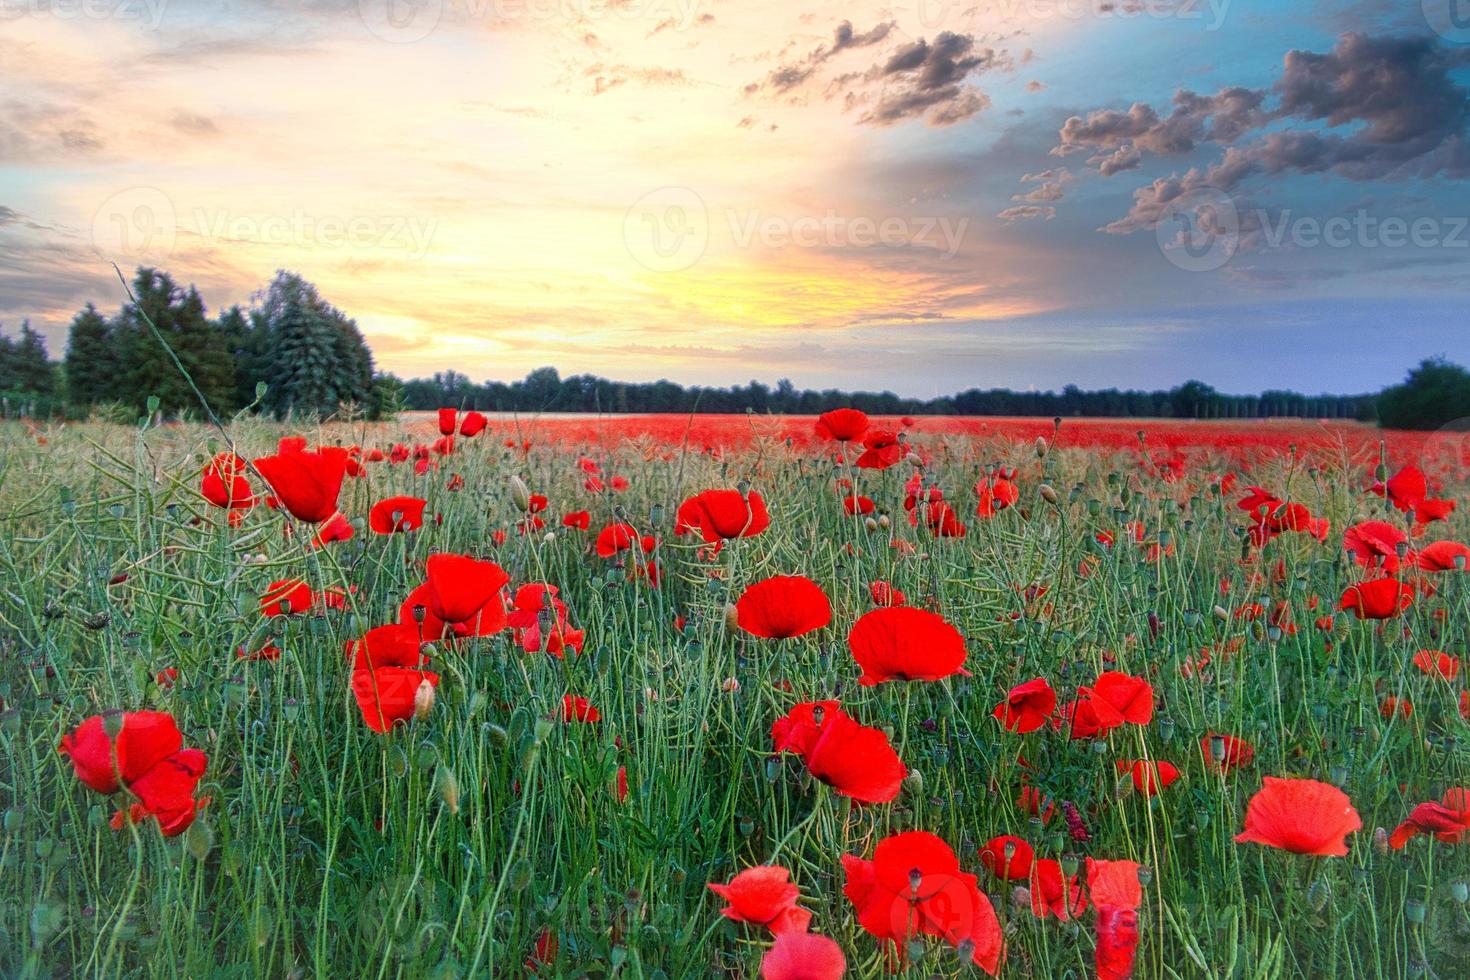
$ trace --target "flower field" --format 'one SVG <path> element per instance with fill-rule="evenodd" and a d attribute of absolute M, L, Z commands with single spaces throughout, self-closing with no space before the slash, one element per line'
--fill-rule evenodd
<path fill-rule="evenodd" d="M 4 426 L 0 442 L 0 976 L 699 977 L 1375 977 L 1470 976 L 1470 696 L 1465 686 L 1468 448 L 1458 434 L 1387 433 L 1347 423 L 1009 419 L 725 416 L 521 419 L 452 411 L 379 425 Z"/>

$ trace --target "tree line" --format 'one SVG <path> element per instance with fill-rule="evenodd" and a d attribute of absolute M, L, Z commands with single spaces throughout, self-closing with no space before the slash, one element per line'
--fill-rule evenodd
<path fill-rule="evenodd" d="M 1349 419 L 1372 419 L 1374 395 L 1304 395 L 1289 391 L 1267 391 L 1257 395 L 1228 395 L 1195 380 L 1168 390 L 1148 391 L 1110 389 L 1087 392 L 1071 384 L 1058 393 L 977 388 L 934 399 L 903 398 L 893 393 L 799 390 L 786 378 L 771 387 L 759 382 L 725 388 L 680 385 L 666 380 L 644 383 L 617 382 L 591 375 L 577 375 L 562 379 L 554 367 L 535 369 L 521 381 L 474 383 L 467 375 L 451 370 L 403 383 L 399 398 L 406 409 L 427 410 L 443 406 L 516 412 L 560 412 L 737 413 L 816 414 L 840 407 L 854 407 L 874 415 L 956 415 L 1223 418 L 1303 417 Z"/>
<path fill-rule="evenodd" d="M 245 409 L 283 417 L 292 413 L 326 416 L 346 410 L 374 419 L 393 409 L 393 383 L 375 371 L 373 357 L 354 321 L 325 300 L 314 286 L 297 274 L 281 270 L 247 310 L 236 304 L 212 319 L 196 287 L 181 287 L 166 271 L 139 267 L 131 284 L 132 299 L 110 316 L 90 303 L 76 314 L 70 326 L 65 356 L 59 366 L 49 363 L 44 340 L 25 323 L 17 341 L 0 335 L 0 394 L 5 396 L 7 414 L 86 416 L 100 409 L 103 414 L 128 416 L 154 410 L 168 417 L 203 415 L 200 394 L 221 418 Z"/>
<path fill-rule="evenodd" d="M 376 370 L 372 353 L 353 320 L 322 297 L 314 284 L 284 269 L 244 307 L 236 304 L 211 318 L 195 286 L 181 287 L 166 271 L 143 266 L 132 279 L 132 299 L 109 317 L 89 302 L 72 320 L 64 360 L 50 362 L 44 338 L 25 321 L 14 338 L 0 328 L 0 407 L 6 415 L 115 415 L 154 410 L 170 417 L 201 414 L 196 387 L 219 416 L 248 410 L 277 416 L 353 414 L 369 418 L 384 417 L 399 409 L 430 410 L 448 406 L 486 411 L 633 413 L 735 413 L 814 414 L 852 406 L 874 415 L 966 415 L 1228 419 L 1287 417 L 1376 420 L 1386 427 L 1430 429 L 1470 420 L 1470 372 L 1440 357 L 1425 360 L 1400 383 L 1378 394 L 1309 395 L 1283 390 L 1233 396 L 1194 379 L 1167 390 L 1084 390 L 1074 385 L 1046 392 L 975 388 L 935 399 L 904 398 L 893 393 L 798 389 L 788 378 L 769 386 L 758 381 L 727 387 L 683 386 L 668 380 L 628 384 L 586 374 L 562 378 L 554 367 L 538 368 L 519 381 L 477 383 L 454 369 L 407 381 Z"/>

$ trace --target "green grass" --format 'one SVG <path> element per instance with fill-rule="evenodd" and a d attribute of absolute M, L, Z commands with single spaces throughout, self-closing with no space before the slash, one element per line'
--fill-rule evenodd
<path fill-rule="evenodd" d="M 1440 592 L 1382 630 L 1340 614 L 1330 633 L 1312 627 L 1357 575 L 1338 547 L 1343 526 L 1385 510 L 1340 459 L 1312 471 L 1285 455 L 1249 475 L 1333 520 L 1328 544 L 1287 533 L 1251 565 L 1241 565 L 1243 513 L 1207 485 L 1230 464 L 1202 449 L 1183 484 L 1162 484 L 1129 453 L 1065 449 L 1038 459 L 1031 445 L 947 437 L 928 470 L 970 525 L 967 538 L 937 541 L 908 526 L 901 505 L 908 465 L 858 478 L 893 523 L 875 531 L 843 514 L 829 459 L 774 443 L 715 458 L 601 447 L 586 450 L 632 488 L 606 499 L 582 491 L 576 448 L 540 444 L 523 457 L 486 434 L 424 477 L 381 463 L 343 489 L 343 511 L 363 519 L 372 501 L 400 492 L 426 496 L 443 521 L 410 535 L 368 535 L 310 553 L 264 508 L 233 529 L 197 495 L 198 472 L 219 441 L 212 429 L 72 426 L 36 434 L 13 423 L 0 430 L 0 976 L 517 976 L 543 928 L 559 936 L 559 955 L 543 976 L 755 977 L 768 936 L 722 920 L 706 885 L 759 862 L 790 866 L 817 931 L 841 943 L 852 976 L 881 976 L 883 956 L 842 895 L 841 854 L 870 855 L 877 839 L 905 828 L 939 833 L 996 900 L 1008 946 L 1004 977 L 1091 976 L 1092 922 L 1038 921 L 978 865 L 977 848 L 996 833 L 1026 836 L 1041 855 L 1136 859 L 1148 867 L 1137 977 L 1449 977 L 1470 975 L 1467 850 L 1416 840 L 1399 853 L 1376 849 L 1373 832 L 1470 777 L 1457 686 L 1425 679 L 1408 662 L 1422 646 L 1464 654 L 1468 590 L 1453 572 L 1438 577 Z M 442 677 L 431 716 L 381 736 L 368 731 L 351 699 L 343 643 L 392 618 L 434 550 L 490 555 L 519 582 L 552 581 L 587 635 L 584 654 L 564 660 L 522 653 L 508 635 L 435 647 L 433 667 Z M 110 830 L 111 803 L 80 785 L 55 749 L 63 733 L 105 708 L 168 710 L 211 762 L 200 792 L 213 798 L 193 829 L 166 841 L 152 824 Z M 796 701 L 837 696 L 859 721 L 885 727 L 913 774 L 893 805 L 853 806 L 811 780 L 796 756 L 770 757 L 769 725 Z M 939 611 L 968 637 L 970 678 L 860 689 L 844 637 L 878 578 Z M 1150 676 L 1161 702 L 1154 723 L 1093 742 L 1004 734 L 989 713 L 1011 684 L 1044 675 L 1064 698 L 1111 667 Z M 1262 775 L 1305 774 L 1343 786 L 1365 821 L 1346 859 L 1314 859 L 1232 842 Z M 727 631 L 724 608 L 750 582 L 778 572 L 811 576 L 833 599 L 833 625 L 794 641 L 757 641 Z M 672 533 L 673 511 L 686 494 L 747 480 L 766 497 L 773 521 L 765 535 L 728 544 L 713 564 Z M 655 591 L 586 549 L 591 536 L 556 526 L 562 510 L 592 509 L 594 535 L 616 506 L 659 540 L 665 583 Z M 348 610 L 265 621 L 255 603 L 269 581 L 294 576 L 358 589 Z M 1093 840 L 1084 847 L 1016 807 L 1024 754 L 1045 794 L 1079 805 Z M 1020 468 L 1021 504 L 988 521 L 974 517 L 973 483 L 994 462 Z M 1113 760 L 1147 757 L 1175 762 L 1183 779 L 1149 802 L 1118 781 Z M 1204 767 L 1198 740 L 1209 730 L 1236 733 L 1256 745 L 1254 767 L 1221 778 Z M 551 498 L 549 535 L 490 535 L 515 524 L 510 475 Z M 1175 553 L 1155 563 L 1129 544 L 1103 550 L 1092 537 L 1134 519 Z M 1261 596 L 1290 601 L 1299 632 L 1284 634 L 1227 613 Z M 903 976 L 969 976 L 953 950 L 931 941 Z M 604 715 L 599 726 L 544 724 L 568 691 L 588 697 Z M 390 445 L 399 427 L 307 429 L 312 441 Z M 287 430 L 250 421 L 231 428 L 243 455 L 264 455 Z M 1180 675 L 1184 659 L 1233 640 L 1240 649 L 1199 678 Z M 272 639 L 285 650 L 279 662 L 239 662 L 233 651 Z M 1387 693 L 1413 700 L 1413 717 L 1387 722 L 1377 709 Z M 1430 537 L 1465 537 L 1460 513 Z M 622 805 L 611 790 L 620 765 L 631 789 Z M 171 691 L 152 681 L 165 666 L 180 671 Z M 1034 582 L 1050 590 L 1031 604 L 1017 590 Z M 1037 497 L 1043 480 L 1061 493 L 1055 508 Z M 889 545 L 893 536 L 915 543 L 908 557 Z"/>

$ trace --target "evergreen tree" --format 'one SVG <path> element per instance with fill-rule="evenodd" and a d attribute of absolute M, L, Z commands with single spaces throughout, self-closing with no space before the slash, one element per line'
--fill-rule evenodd
<path fill-rule="evenodd" d="M 314 413 L 323 416 L 334 412 L 338 405 L 338 331 L 314 287 L 298 275 L 280 271 L 268 290 L 263 307 L 268 332 L 269 358 L 264 378 L 269 385 L 264 405 L 280 419 L 292 412 Z"/>
<path fill-rule="evenodd" d="M 65 358 L 66 393 L 68 404 L 75 409 L 83 409 L 99 401 L 113 397 L 117 394 L 119 362 L 115 338 L 109 324 L 93 304 L 89 303 L 74 319 L 70 327 Z"/>
<path fill-rule="evenodd" d="M 234 360 L 223 333 L 209 322 L 202 298 L 192 285 L 187 291 L 178 288 L 166 272 L 140 267 L 132 285 L 137 302 L 124 307 L 117 325 L 121 362 L 122 397 L 141 409 L 151 395 L 158 397 L 161 410 L 168 414 L 202 411 L 196 395 L 144 319 L 150 320 L 216 413 L 231 411 L 235 392 Z"/>

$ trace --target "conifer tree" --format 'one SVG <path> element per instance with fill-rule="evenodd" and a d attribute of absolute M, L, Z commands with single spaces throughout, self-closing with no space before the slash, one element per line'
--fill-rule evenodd
<path fill-rule="evenodd" d="M 90 302 L 74 319 L 70 327 L 65 360 L 66 398 L 73 410 L 81 410 L 100 401 L 121 397 L 122 393 L 118 378 L 119 360 L 111 325 Z"/>

